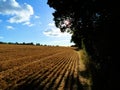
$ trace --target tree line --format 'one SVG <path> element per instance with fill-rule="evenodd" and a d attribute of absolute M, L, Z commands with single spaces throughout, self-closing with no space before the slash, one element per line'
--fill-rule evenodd
<path fill-rule="evenodd" d="M 84 47 L 86 51 L 91 58 L 90 64 L 90 68 L 91 70 L 93 83 L 92 88 L 92 90 L 113 90 L 117 89 L 119 85 L 118 85 L 116 81 L 119 80 L 115 77 L 118 76 L 118 60 L 116 60 L 115 61 L 113 52 L 115 47 L 117 48 L 117 46 L 115 43 L 116 37 L 115 39 L 114 35 L 116 32 L 115 26 L 117 25 L 116 19 L 114 18 L 116 15 L 115 11 L 117 11 L 116 7 L 113 5 L 117 2 L 113 0 L 48 0 L 47 4 L 56 11 L 53 12 L 53 14 L 56 27 L 60 28 L 61 32 L 67 32 L 71 34 L 72 34 L 71 41 L 72 43 L 73 41 L 78 48 L 79 49 L 83 49 Z"/>
<path fill-rule="evenodd" d="M 59 47 L 59 45 L 50 45 L 37 43 L 34 44 L 33 42 L 27 42 L 29 43 L 25 42 L 20 43 L 18 42 L 4 42 L 0 41 L 0 44 L 4 44 L 15 45 L 28 45 L 41 46 L 52 46 Z"/>
<path fill-rule="evenodd" d="M 21 43 L 17 42 L 13 43 L 15 42 L 0 42 L 0 44 L 7 44 L 20 45 L 34 45 L 34 43 L 32 42 L 28 43 L 24 42 Z"/>

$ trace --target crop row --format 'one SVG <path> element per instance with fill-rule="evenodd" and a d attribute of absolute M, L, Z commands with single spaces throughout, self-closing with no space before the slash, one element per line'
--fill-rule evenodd
<path fill-rule="evenodd" d="M 82 90 L 82 85 L 80 81 L 81 74 L 80 71 L 80 63 L 79 56 L 77 52 L 70 48 L 60 48 L 58 49 L 53 51 L 51 50 L 46 53 L 45 52 L 41 53 L 37 53 L 30 56 L 23 57 L 11 60 L 7 60 L 3 61 L 0 62 L 1 66 L 0 79 L 0 89 L 5 90 Z"/>

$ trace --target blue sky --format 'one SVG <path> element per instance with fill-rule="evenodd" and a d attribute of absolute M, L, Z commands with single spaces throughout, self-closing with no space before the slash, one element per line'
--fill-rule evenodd
<path fill-rule="evenodd" d="M 71 42 L 70 44 L 71 35 L 67 33 L 61 33 L 59 29 L 55 27 L 52 14 L 55 11 L 47 5 L 47 0 L 0 0 L 0 41 L 7 42 L 30 42 L 43 44 L 52 45 L 57 45 L 68 46 L 72 44 Z"/>

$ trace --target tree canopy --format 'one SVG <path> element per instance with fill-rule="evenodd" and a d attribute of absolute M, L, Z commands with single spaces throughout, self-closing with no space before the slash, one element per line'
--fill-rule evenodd
<path fill-rule="evenodd" d="M 48 0 L 48 2 L 49 6 L 55 9 L 56 11 L 53 13 L 55 24 L 62 32 L 66 31 L 72 34 L 72 36 L 71 41 L 72 41 L 79 47 L 81 47 L 81 40 L 84 39 L 88 39 L 89 37 L 89 40 L 94 38 L 93 35 L 99 35 L 104 32 L 102 31 L 103 24 L 104 25 L 110 23 L 111 16 L 112 12 L 111 4 L 111 0 Z M 100 29 L 102 29 L 101 30 L 97 30 Z"/>
<path fill-rule="evenodd" d="M 111 43 L 112 37 L 111 37 L 113 33 L 112 26 L 112 16 L 113 12 L 112 3 L 113 5 L 112 0 L 48 0 L 48 5 L 56 10 L 55 11 L 53 14 L 56 27 L 60 28 L 61 32 L 65 32 L 66 31 L 72 34 L 71 41 L 75 43 L 79 48 L 82 48 L 81 43 L 83 42 L 89 54 L 93 55 L 94 53 L 94 57 L 99 55 L 99 57 L 109 56 L 110 52 L 109 52 L 112 46 Z"/>
<path fill-rule="evenodd" d="M 97 77 L 97 81 L 98 81 L 100 85 L 100 82 L 99 82 L 102 76 L 102 78 L 106 78 L 108 74 L 109 72 L 110 74 L 110 70 L 108 70 L 112 64 L 112 51 L 111 51 L 113 43 L 112 35 L 113 33 L 113 11 L 113 0 L 48 0 L 48 2 L 47 4 L 51 7 L 55 9 L 55 11 L 53 14 L 56 27 L 60 28 L 61 32 L 65 32 L 65 31 L 72 34 L 71 41 L 75 43 L 79 48 L 82 48 L 81 43 L 83 42 L 85 46 L 87 51 L 91 56 L 95 63 L 100 65 L 101 69 L 100 68 L 99 72 L 97 71 L 98 74 L 94 74 L 93 77 L 95 79 L 97 75 L 101 77 Z M 95 89 L 96 90 L 101 90 L 108 89 L 107 85 L 105 84 L 101 84 L 102 85 Z M 104 75 L 102 74 L 100 73 L 104 73 Z M 105 83 L 108 81 L 106 79 L 106 81 Z M 99 78 L 99 81 L 98 79 Z"/>

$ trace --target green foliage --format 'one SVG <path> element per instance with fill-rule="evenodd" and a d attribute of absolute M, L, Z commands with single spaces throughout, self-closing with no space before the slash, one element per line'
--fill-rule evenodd
<path fill-rule="evenodd" d="M 36 43 L 36 46 L 40 46 L 40 43 Z"/>
<path fill-rule="evenodd" d="M 0 42 L 0 44 L 6 44 L 19 45 L 34 45 L 34 43 L 32 42 L 28 43 L 24 42 L 22 43 L 14 42 L 16 43 L 12 42 Z"/>
<path fill-rule="evenodd" d="M 92 42 L 92 41 L 98 39 L 102 37 L 98 37 L 96 36 L 101 36 L 101 32 L 102 34 L 104 30 L 100 30 L 103 29 L 103 25 L 109 24 L 108 23 L 111 19 L 111 0 L 48 0 L 48 2 L 49 6 L 55 9 L 56 11 L 53 13 L 55 24 L 59 29 L 60 27 L 61 32 L 65 32 L 66 31 L 72 34 L 71 42 L 74 42 L 80 49 L 81 47 L 81 40 L 83 39 L 89 41 L 90 45 Z M 97 38 L 94 38 L 95 37 Z"/>
<path fill-rule="evenodd" d="M 0 44 L 6 44 L 8 43 L 4 42 L 0 41 Z"/>
<path fill-rule="evenodd" d="M 110 70 L 109 69 L 113 62 L 113 57 L 112 53 L 113 43 L 114 41 L 112 36 L 115 31 L 113 29 L 113 6 L 114 1 L 112 0 L 48 0 L 48 5 L 56 10 L 55 11 L 53 14 L 56 27 L 60 28 L 61 32 L 65 32 L 66 31 L 72 34 L 71 41 L 75 43 L 77 47 L 85 49 L 87 52 L 91 57 L 91 68 L 93 76 L 93 79 L 95 86 L 93 89 L 94 90 L 104 90 L 109 89 L 111 85 L 108 85 L 108 80 L 106 79 L 109 74 L 111 78 L 112 76 L 112 74 Z M 105 79 L 105 82 L 102 82 L 103 78 Z M 111 82 L 113 81 L 111 80 L 110 80 Z"/>

